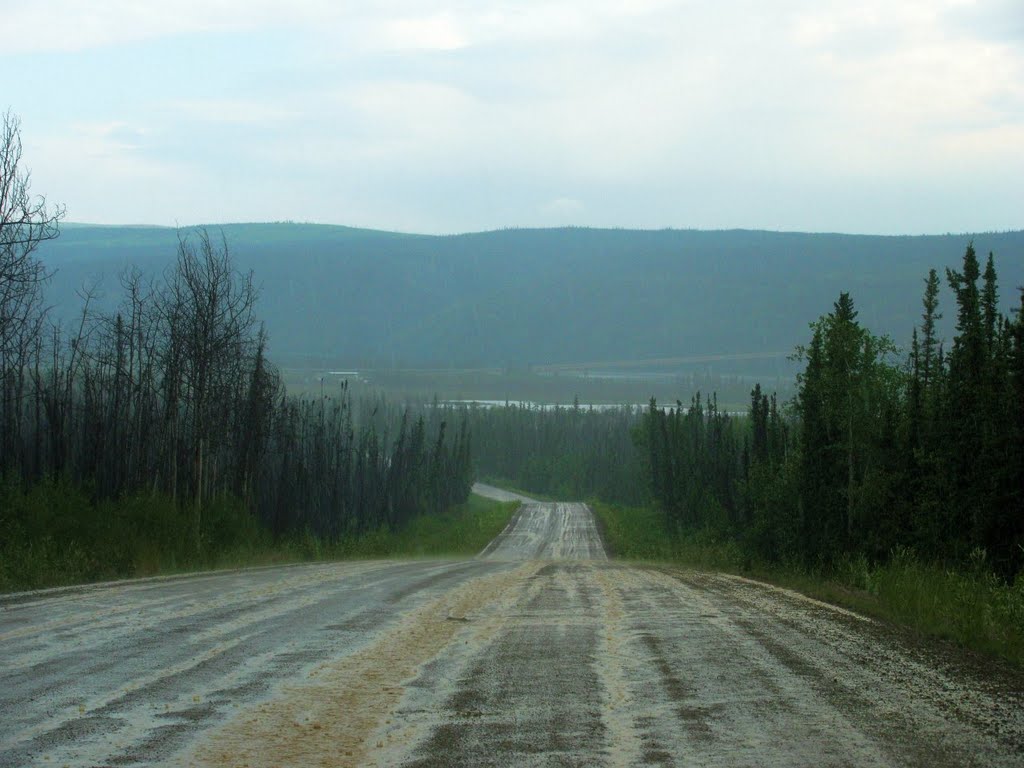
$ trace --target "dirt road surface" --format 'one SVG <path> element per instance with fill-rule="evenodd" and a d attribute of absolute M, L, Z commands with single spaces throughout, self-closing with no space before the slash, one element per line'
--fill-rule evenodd
<path fill-rule="evenodd" d="M 525 503 L 507 528 L 478 558 L 461 561 L 372 561 L 259 569 L 0 596 L 0 766 L 281 766 L 644 766 L 1024 766 L 1024 677 L 1021 673 L 777 588 L 735 577 L 674 568 L 640 567 L 607 561 L 589 509 L 583 504 Z"/>

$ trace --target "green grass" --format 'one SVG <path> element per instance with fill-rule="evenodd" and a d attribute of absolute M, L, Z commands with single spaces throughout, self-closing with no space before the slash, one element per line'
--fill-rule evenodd
<path fill-rule="evenodd" d="M 298 535 L 276 540 L 250 514 L 239 500 L 222 496 L 204 507 L 202 549 L 196 548 L 192 512 L 178 508 L 169 498 L 144 494 L 110 502 L 92 503 L 84 492 L 61 482 L 45 481 L 26 491 L 10 481 L 0 483 L 0 593 L 108 580 L 199 571 L 350 558 L 391 557 L 451 557 L 476 555 L 507 524 L 519 503 L 502 503 L 476 496 L 442 514 L 416 518 L 397 531 L 380 530 L 337 541 L 323 541 L 311 535 Z"/>
<path fill-rule="evenodd" d="M 499 502 L 472 494 L 466 502 L 436 516 L 422 516 L 413 520 L 405 527 L 393 532 L 384 528 L 355 537 L 324 545 L 324 551 L 329 558 L 436 557 L 471 557 L 483 550 L 489 542 L 503 530 L 519 506 L 519 502 Z"/>
<path fill-rule="evenodd" d="M 225 495 L 207 502 L 203 507 L 201 547 L 196 545 L 194 512 L 189 508 L 181 508 L 165 495 L 142 493 L 111 501 L 93 502 L 84 491 L 60 480 L 43 480 L 25 491 L 15 479 L 0 483 L 0 591 L 25 590 L 109 580 L 280 562 L 287 555 L 237 498 Z"/>
<path fill-rule="evenodd" d="M 503 530 L 519 506 L 519 502 L 499 502 L 472 493 L 467 502 L 456 506 L 439 515 L 424 515 L 409 522 L 406 526 L 394 531 L 383 528 L 331 542 L 308 534 L 295 535 L 265 547 L 224 552 L 218 557 L 214 568 L 226 568 L 354 559 L 397 558 L 455 558 L 476 556 L 496 536 Z"/>
<path fill-rule="evenodd" d="M 970 570 L 952 570 L 921 561 L 909 550 L 896 550 L 886 564 L 872 564 L 863 556 L 848 558 L 827 570 L 810 570 L 794 564 L 772 564 L 757 561 L 746 555 L 736 540 L 707 531 L 676 537 L 667 535 L 660 512 L 647 508 L 635 509 L 591 501 L 612 551 L 621 559 L 680 565 L 742 575 L 799 591 L 804 594 L 909 628 L 922 635 L 940 638 L 1024 666 L 1024 576 L 1019 576 L 1011 586 L 994 577 L 979 551 Z"/>

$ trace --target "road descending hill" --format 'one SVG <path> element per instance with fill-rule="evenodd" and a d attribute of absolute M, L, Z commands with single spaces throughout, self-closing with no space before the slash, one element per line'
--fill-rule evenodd
<path fill-rule="evenodd" d="M 736 577 L 665 567 L 637 566 L 607 560 L 589 510 L 582 504 L 528 503 L 479 558 L 462 561 L 368 561 L 257 569 L 10 595 L 0 599 L 0 766 L 57 765 L 305 766 L 654 765 L 701 766 L 1024 765 L 1024 676 L 1015 670 L 914 639 L 888 626 L 774 587 Z"/>

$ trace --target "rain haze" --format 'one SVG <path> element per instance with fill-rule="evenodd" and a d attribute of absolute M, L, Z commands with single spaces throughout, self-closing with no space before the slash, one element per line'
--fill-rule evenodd
<path fill-rule="evenodd" d="M 167 0 L 162 3 L 44 1 L 3 4 L 5 89 L 0 104 L 19 116 L 34 189 L 66 205 L 69 222 L 165 224 L 294 220 L 429 233 L 451 233 L 514 226 L 617 226 L 633 228 L 743 228 L 885 234 L 993 231 L 1019 227 L 1024 191 L 1024 13 L 1018 0 L 814 2 L 643 2 L 360 3 Z"/>
<path fill-rule="evenodd" d="M 0 765 L 261 767 L 706 766 L 1024 767 L 1024 0 L 546 0 L 540 1 L 0 0 L 0 725 Z"/>

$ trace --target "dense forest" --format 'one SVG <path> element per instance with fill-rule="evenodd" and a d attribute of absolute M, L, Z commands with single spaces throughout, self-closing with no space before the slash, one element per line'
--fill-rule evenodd
<path fill-rule="evenodd" d="M 24 312 L 26 323 L 5 322 L 0 370 L 0 467 L 6 484 L 0 520 L 8 547 L 81 545 L 90 539 L 103 550 L 120 537 L 185 541 L 199 557 L 205 550 L 224 548 L 253 533 L 253 518 L 276 537 L 304 533 L 331 540 L 384 526 L 394 529 L 421 514 L 441 512 L 468 497 L 472 476 L 467 425 L 449 428 L 453 411 L 442 408 L 411 412 L 382 401 L 354 403 L 344 387 L 315 399 L 289 397 L 265 354 L 266 334 L 253 315 L 256 296 L 251 277 L 233 270 L 226 245 L 203 234 L 180 242 L 176 267 L 158 284 L 136 272 L 124 275 L 124 303 L 112 314 L 91 311 L 87 298 L 77 327 L 45 326 L 39 283 L 27 283 L 35 295 L 18 298 L 36 310 Z M 18 502 L 18 493 L 58 481 L 64 492 L 85 494 L 89 502 L 70 508 Z M 108 504 L 127 498 L 138 499 L 124 520 Z"/>
<path fill-rule="evenodd" d="M 926 278 L 921 324 L 913 333 L 907 361 L 899 361 L 892 340 L 872 333 L 860 323 L 852 296 L 842 292 L 831 311 L 813 324 L 810 343 L 799 351 L 805 366 L 796 398 L 786 411 L 755 387 L 748 422 L 740 426 L 696 400 L 689 409 L 650 410 L 643 424 L 654 495 L 672 527 L 719 526 L 731 529 L 762 557 L 816 563 L 857 551 L 879 561 L 897 547 L 911 548 L 927 559 L 961 564 L 982 558 L 1003 577 L 1013 577 L 1024 561 L 1024 313 L 1011 320 L 998 311 L 998 282 L 992 254 L 982 267 L 972 245 L 967 247 L 961 271 L 947 270 L 945 278 L 955 298 L 956 336 L 947 350 L 937 335 L 940 277 L 933 269 Z"/>
<path fill-rule="evenodd" d="M 81 560 L 74 568 L 81 575 L 132 572 L 132 556 L 141 548 L 165 547 L 193 560 L 266 531 L 276 536 L 306 534 L 330 540 L 381 527 L 396 528 L 418 515 L 440 512 L 469 496 L 472 474 L 467 424 L 455 425 L 450 409 L 437 408 L 415 414 L 384 402 L 354 403 L 344 387 L 311 400 L 288 396 L 266 354 L 267 334 L 256 318 L 257 291 L 252 274 L 236 270 L 226 242 L 203 231 L 185 235 L 178 241 L 176 261 L 163 275 L 145 275 L 138 267 L 121 273 L 121 299 L 110 311 L 96 307 L 92 294 L 82 294 L 76 321 L 68 325 L 50 315 L 45 289 L 50 274 L 36 252 L 41 243 L 57 238 L 62 211 L 29 194 L 28 176 L 17 168 L 22 153 L 17 122 L 8 114 L 0 141 L 0 486 L 0 583 L 20 581 L 8 571 L 48 558 Z"/>
<path fill-rule="evenodd" d="M 627 407 L 605 409 L 583 408 L 579 406 L 546 408 L 538 406 L 512 404 L 504 407 L 471 407 L 465 412 L 473 440 L 473 452 L 478 474 L 487 479 L 535 493 L 559 498 L 580 500 L 595 497 L 630 504 L 642 504 L 650 499 L 642 453 L 636 449 L 634 431 L 642 414 L 642 409 Z"/>
<path fill-rule="evenodd" d="M 796 396 L 786 403 L 754 386 L 748 415 L 730 414 L 719 408 L 715 394 L 665 408 L 652 401 L 646 412 L 515 408 L 470 414 L 479 449 L 480 471 L 536 492 L 638 504 L 653 501 L 662 512 L 666 537 L 704 531 L 733 540 L 752 558 L 819 568 L 856 554 L 881 563 L 895 551 L 911 551 L 926 561 L 988 569 L 1011 581 L 1024 564 L 1024 314 L 1018 309 L 1011 318 L 999 312 L 999 284 L 993 255 L 982 264 L 971 244 L 959 270 L 930 271 L 925 279 L 920 320 L 905 351 L 861 323 L 852 295 L 841 292 L 831 311 L 812 324 L 810 338 L 794 355 L 802 366 Z M 948 347 L 940 338 L 942 277 L 955 300 L 955 336 Z"/>
<path fill-rule="evenodd" d="M 643 370 L 643 361 L 711 356 L 704 362 L 656 365 L 664 371 L 755 375 L 772 388 L 777 374 L 790 379 L 796 369 L 785 357 L 805 337 L 806 323 L 845 290 L 857 298 L 861 320 L 874 330 L 902 340 L 917 316 L 911 296 L 930 266 L 954 265 L 967 238 L 957 235 L 895 237 L 750 231 L 519 229 L 448 236 L 407 235 L 330 226 L 280 223 L 224 225 L 240 269 L 253 271 L 262 287 L 260 311 L 272 333 L 267 351 L 281 366 L 360 367 L 418 366 L 431 368 L 493 366 L 522 369 L 550 364 L 631 363 L 624 371 Z M 78 303 L 74 291 L 104 275 L 96 301 L 112 310 L 119 292 L 116 275 L 132 264 L 158 275 L 172 263 L 178 236 L 173 228 L 66 226 L 60 238 L 39 248 L 40 260 L 57 271 L 49 291 L 55 304 L 72 314 Z M 974 235 L 979 251 L 1012 254 L 1024 251 L 1024 231 Z M 1001 265 L 1007 285 L 1024 284 L 1024 262 L 1017 258 Z M 944 335 L 952 331 L 951 317 L 939 323 Z M 722 355 L 763 355 L 737 360 L 721 360 Z"/>

